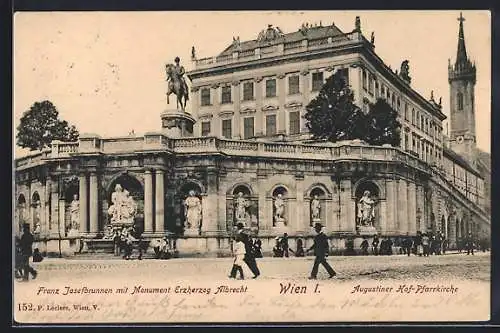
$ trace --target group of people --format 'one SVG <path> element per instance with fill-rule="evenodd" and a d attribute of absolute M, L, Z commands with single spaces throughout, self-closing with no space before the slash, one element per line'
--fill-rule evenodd
<path fill-rule="evenodd" d="M 27 224 L 23 224 L 23 233 L 20 237 L 16 237 L 16 241 L 15 248 L 16 246 L 15 261 L 15 277 L 23 280 L 21 281 L 28 281 L 31 273 L 32 280 L 36 278 L 38 274 L 36 270 L 30 265 L 30 258 L 33 257 L 33 262 L 38 262 L 43 259 L 40 253 L 38 248 L 33 249 L 33 244 L 35 240 L 34 236 L 30 231 L 30 225 L 26 223 Z"/>
<path fill-rule="evenodd" d="M 288 234 L 284 233 L 282 237 L 276 237 L 275 240 L 276 242 L 273 248 L 273 257 L 289 257 L 289 253 L 291 252 L 297 257 L 305 257 L 305 252 L 303 246 L 303 241 L 300 237 L 296 241 L 296 250 L 290 249 L 288 242 Z"/>
<path fill-rule="evenodd" d="M 233 265 L 228 278 L 235 278 L 239 272 L 239 279 L 244 279 L 243 266 L 245 263 L 254 274 L 253 279 L 257 278 L 261 274 L 256 261 L 254 241 L 252 242 L 251 237 L 244 232 L 244 227 L 242 223 L 237 223 L 237 232 L 233 239 L 235 241 L 233 250 L 234 256 Z M 314 251 L 315 259 L 309 279 L 316 279 L 320 263 L 325 268 L 329 275 L 329 278 L 333 278 L 337 274 L 326 260 L 329 250 L 328 238 L 323 232 L 323 227 L 320 223 L 316 223 L 314 227 L 317 234 L 314 239 L 313 245 L 305 251 Z M 282 238 L 278 238 L 275 248 L 275 255 L 278 247 L 282 256 L 288 257 L 289 246 L 288 245 L 288 235 L 285 233 Z M 297 249 L 296 256 L 299 249 L 299 245 L 302 252 L 304 252 L 301 238 L 297 242 Z M 259 252 L 261 257 L 260 244 L 259 239 Z"/>

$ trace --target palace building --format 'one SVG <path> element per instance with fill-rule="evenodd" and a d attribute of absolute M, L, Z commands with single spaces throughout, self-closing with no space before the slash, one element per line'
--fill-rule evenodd
<path fill-rule="evenodd" d="M 108 226 L 124 216 L 149 239 L 174 234 L 180 254 L 195 253 L 220 255 L 231 251 L 229 238 L 236 223 L 241 222 L 263 241 L 263 249 L 268 252 L 274 244 L 274 238 L 287 232 L 292 241 L 298 237 L 310 242 L 314 222 L 322 222 L 334 248 L 345 247 L 345 239 L 366 236 L 397 237 L 424 232 L 441 232 L 453 247 L 470 232 L 477 238 L 490 238 L 490 156 L 476 148 L 474 92 L 476 68 L 467 55 L 463 31 L 463 19 L 460 14 L 458 48 L 455 61 L 449 65 L 450 107 L 450 137 L 443 134 L 443 121 L 447 118 L 438 99 L 424 97 L 412 87 L 408 61 L 403 61 L 400 70 L 394 72 L 375 52 L 374 35 L 368 40 L 363 34 L 358 16 L 351 32 L 343 32 L 334 25 L 302 25 L 295 32 L 286 33 L 270 25 L 257 34 L 255 40 L 240 41 L 238 37 L 215 57 L 197 59 L 193 48 L 193 69 L 186 74 L 190 88 L 191 114 L 169 108 L 161 114 L 161 130 L 140 136 L 104 137 L 94 134 L 82 134 L 77 142 L 52 142 L 52 148 L 15 160 L 15 209 L 14 228 L 18 233 L 22 223 L 30 223 L 50 250 L 60 238 L 70 244 L 75 237 L 95 246 L 109 242 L 106 236 Z M 379 98 L 384 98 L 398 113 L 402 125 L 400 146 L 371 146 L 359 140 L 330 143 L 312 142 L 304 117 L 306 105 L 316 96 L 327 77 L 340 70 L 355 94 L 355 102 L 364 110 Z M 359 203 L 367 190 L 369 194 L 372 220 L 361 222 L 365 207 Z"/>

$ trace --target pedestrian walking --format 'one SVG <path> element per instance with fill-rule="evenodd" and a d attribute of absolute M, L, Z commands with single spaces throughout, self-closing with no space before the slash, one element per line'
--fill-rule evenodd
<path fill-rule="evenodd" d="M 32 245 L 33 247 L 34 238 L 30 231 L 30 226 L 26 222 L 23 226 L 23 234 L 21 237 L 20 242 L 22 261 L 23 281 L 29 281 L 29 274 L 31 273 L 33 279 L 37 278 L 37 271 L 31 267 L 29 261 L 33 253 Z"/>
<path fill-rule="evenodd" d="M 314 250 L 315 259 L 311 274 L 309 279 L 316 279 L 319 267 L 319 264 L 322 264 L 329 274 L 329 278 L 333 278 L 336 274 L 336 273 L 326 260 L 326 256 L 328 255 L 329 249 L 328 241 L 327 236 L 323 233 L 322 229 L 323 227 L 320 223 L 316 223 L 314 228 L 318 235 L 315 236 L 313 245 L 307 250 L 309 251 Z"/>
<path fill-rule="evenodd" d="M 411 251 L 413 244 L 412 238 L 409 236 L 409 232 L 408 234 L 407 232 L 406 237 L 403 242 L 403 245 L 405 249 L 405 254 L 406 252 L 407 256 L 410 256 Z"/>
<path fill-rule="evenodd" d="M 242 266 L 245 261 L 244 260 L 246 252 L 245 245 L 242 238 L 241 234 L 237 234 L 234 238 L 235 242 L 234 249 L 234 257 L 233 266 L 229 276 L 229 278 L 236 278 L 236 275 L 238 271 L 240 274 L 240 279 L 243 280 L 244 278 L 243 270 Z"/>
<path fill-rule="evenodd" d="M 430 250 L 430 240 L 428 235 L 427 234 L 423 234 L 422 238 L 423 254 L 425 256 L 429 256 Z"/>
<path fill-rule="evenodd" d="M 380 254 L 378 253 L 379 239 L 377 235 L 375 235 L 373 240 L 372 243 L 373 254 L 376 255 Z"/>
<path fill-rule="evenodd" d="M 467 237 L 465 242 L 467 253 L 467 255 L 471 254 L 474 255 L 474 241 L 472 235 L 472 233 L 469 233 Z"/>
<path fill-rule="evenodd" d="M 254 275 L 253 277 L 254 279 L 258 277 L 260 275 L 260 271 L 257 265 L 255 258 L 254 253 L 252 249 L 253 245 L 249 240 L 249 236 L 245 234 L 243 230 L 243 224 L 238 222 L 237 227 L 238 233 L 241 237 L 241 240 L 245 246 L 245 250 L 246 252 L 244 256 L 244 261 L 247 265 Z"/>
<path fill-rule="evenodd" d="M 285 257 L 289 257 L 289 249 L 288 238 L 288 234 L 286 233 L 284 233 L 282 238 L 281 239 L 281 248 L 283 252 L 283 256 Z"/>

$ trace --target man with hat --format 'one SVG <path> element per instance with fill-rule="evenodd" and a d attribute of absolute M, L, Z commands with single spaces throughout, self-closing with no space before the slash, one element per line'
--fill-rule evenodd
<path fill-rule="evenodd" d="M 329 274 L 329 278 L 333 278 L 336 274 L 332 267 L 326 262 L 326 257 L 329 251 L 329 248 L 327 236 L 322 231 L 323 226 L 319 223 L 315 223 L 314 228 L 318 235 L 315 236 L 313 245 L 307 250 L 310 251 L 314 249 L 315 260 L 312 271 L 309 279 L 316 279 L 318 271 L 319 264 L 322 264 Z"/>
<path fill-rule="evenodd" d="M 241 222 L 236 225 L 238 234 L 241 236 L 241 239 L 245 246 L 245 250 L 246 252 L 244 257 L 244 261 L 247 265 L 254 275 L 254 279 L 258 277 L 260 274 L 260 272 L 256 262 L 253 249 L 253 245 L 249 238 L 247 234 L 245 234 L 243 229 L 244 227 L 242 223 Z"/>
<path fill-rule="evenodd" d="M 31 273 L 34 280 L 37 275 L 37 271 L 29 265 L 29 259 L 33 253 L 32 246 L 34 241 L 34 237 L 30 231 L 30 225 L 26 222 L 23 226 L 23 234 L 21 237 L 20 242 L 21 254 L 22 258 L 23 276 L 23 281 L 29 281 L 29 273 Z"/>

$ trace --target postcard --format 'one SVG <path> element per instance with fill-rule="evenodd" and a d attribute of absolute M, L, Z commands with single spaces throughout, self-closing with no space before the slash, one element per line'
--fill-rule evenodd
<path fill-rule="evenodd" d="M 313 323 L 441 322 L 486 321 L 490 319 L 491 155 L 490 151 L 491 47 L 491 14 L 487 11 L 384 11 L 20 12 L 14 13 L 14 158 L 12 261 L 14 325 L 64 324 Z"/>

